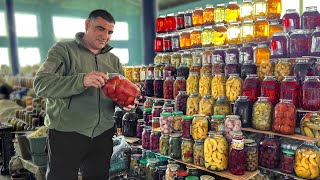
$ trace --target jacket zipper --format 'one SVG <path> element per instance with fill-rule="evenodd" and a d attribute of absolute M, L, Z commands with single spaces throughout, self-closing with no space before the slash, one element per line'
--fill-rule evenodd
<path fill-rule="evenodd" d="M 100 105 L 101 107 L 100 102 L 100 88 L 98 88 L 97 91 L 97 95 L 98 109 L 99 110 L 98 115 L 98 122 L 94 128 L 92 132 L 92 134 L 91 138 L 93 138 L 94 132 L 98 125 L 99 125 L 100 121 Z M 98 63 L 96 54 L 95 56 L 96 70 L 99 71 Z"/>

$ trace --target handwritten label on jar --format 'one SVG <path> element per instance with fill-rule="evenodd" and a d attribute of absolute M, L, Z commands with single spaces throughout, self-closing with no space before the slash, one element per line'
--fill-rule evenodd
<path fill-rule="evenodd" d="M 242 150 L 244 147 L 244 140 L 242 139 L 243 140 L 239 140 L 233 139 L 232 142 L 232 147 L 233 149 Z"/>

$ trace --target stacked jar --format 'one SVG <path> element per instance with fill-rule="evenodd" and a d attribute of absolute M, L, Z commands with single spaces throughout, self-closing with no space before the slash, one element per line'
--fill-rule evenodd
<path fill-rule="evenodd" d="M 232 112 L 230 101 L 229 103 L 226 97 L 227 96 L 218 96 L 218 98 L 215 103 L 213 113 L 215 115 L 224 115 L 222 116 L 230 115 Z"/>
<path fill-rule="evenodd" d="M 192 121 L 191 131 L 192 137 L 195 140 L 202 140 L 206 139 L 208 132 L 208 121 L 206 117 L 201 115 L 195 115 L 193 120 Z"/>
<path fill-rule="evenodd" d="M 243 135 L 241 131 L 235 131 L 234 133 L 233 131 L 232 144 L 232 149 L 229 155 L 228 160 L 229 171 L 231 174 L 238 175 L 242 175 L 245 173 L 246 167 L 246 160 L 244 146 L 244 140 Z"/>
<path fill-rule="evenodd" d="M 300 106 L 300 94 L 301 88 L 297 81 L 295 76 L 285 76 L 283 81 L 281 82 L 280 89 L 280 99 L 284 99 L 291 100 L 296 108 L 299 108 Z"/>
<path fill-rule="evenodd" d="M 256 74 L 251 74 L 247 76 L 243 83 L 243 87 L 242 94 L 243 96 L 247 96 L 250 101 L 252 104 L 256 102 L 260 96 L 261 92 L 260 87 L 260 82 Z"/>
<path fill-rule="evenodd" d="M 271 130 L 272 110 L 272 104 L 269 102 L 268 97 L 259 97 L 257 103 L 256 101 L 253 107 L 252 126 L 254 128 L 260 130 Z"/>
<path fill-rule="evenodd" d="M 251 127 L 252 121 L 252 107 L 251 103 L 248 98 L 248 96 L 238 96 L 238 98 L 234 105 L 234 114 L 239 116 L 241 121 L 242 127 Z"/>
<path fill-rule="evenodd" d="M 199 110 L 199 114 L 207 116 L 211 116 L 213 112 L 214 99 L 213 99 L 212 95 L 211 95 L 208 94 L 204 95 L 202 99 L 200 101 Z"/>
<path fill-rule="evenodd" d="M 285 100 L 281 99 L 279 103 L 275 106 L 274 111 L 274 119 L 272 129 L 273 132 L 289 135 L 294 134 L 296 126 L 296 109 L 291 100 Z"/>
<path fill-rule="evenodd" d="M 179 94 L 176 96 L 175 101 L 175 110 L 178 111 L 182 111 L 184 115 L 185 114 L 186 114 L 187 101 L 188 97 L 186 93 L 186 91 L 179 91 Z"/>
<path fill-rule="evenodd" d="M 171 114 L 172 113 L 161 113 L 160 122 L 160 129 L 162 133 L 171 133 L 173 130 L 173 118 Z"/>
<path fill-rule="evenodd" d="M 186 115 L 191 115 L 198 114 L 199 110 L 199 108 L 200 98 L 199 93 L 192 93 L 188 98 L 187 102 L 187 106 Z"/>
<path fill-rule="evenodd" d="M 239 116 L 237 115 L 227 115 L 226 117 L 224 130 L 225 132 L 225 136 L 227 141 L 230 142 L 232 141 L 233 134 L 234 132 L 238 132 L 241 131 L 241 121 Z"/>
<path fill-rule="evenodd" d="M 259 160 L 259 164 L 263 167 L 270 168 L 272 169 L 278 167 L 279 162 L 280 148 L 280 142 L 273 136 L 275 135 L 268 135 L 268 137 L 262 141 L 260 142 L 259 151 L 259 156 L 258 154 Z"/>

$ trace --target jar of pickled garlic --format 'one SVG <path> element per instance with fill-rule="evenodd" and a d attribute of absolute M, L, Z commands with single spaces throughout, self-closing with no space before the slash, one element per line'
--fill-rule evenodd
<path fill-rule="evenodd" d="M 159 146 L 160 134 L 161 136 L 160 132 L 152 131 L 151 130 L 150 139 L 150 151 L 154 152 L 158 152 L 159 150 Z"/>
<path fill-rule="evenodd" d="M 230 74 L 240 74 L 241 72 L 240 66 L 237 62 L 236 57 L 234 54 L 228 54 L 226 60 L 226 64 L 224 68 L 225 76 L 228 77 L 229 77 Z"/>
<path fill-rule="evenodd" d="M 259 165 L 266 168 L 272 168 L 270 169 L 276 168 L 278 167 L 280 156 L 280 144 L 279 140 L 274 137 L 274 135 L 268 135 L 268 137 L 264 139 L 264 140 L 260 142 L 259 151 L 258 158 L 259 156 Z"/>
<path fill-rule="evenodd" d="M 260 82 L 256 74 L 249 74 L 251 75 L 247 75 L 247 76 L 243 83 L 243 87 L 242 94 L 243 96 L 247 96 L 250 101 L 252 104 L 256 102 L 260 96 L 260 91 L 261 93 L 260 86 Z"/>
<path fill-rule="evenodd" d="M 172 54 L 171 55 L 171 61 L 170 61 L 173 66 L 177 69 L 180 65 L 182 57 L 181 53 L 174 53 Z"/>
<path fill-rule="evenodd" d="M 204 160 L 204 140 L 196 140 L 194 141 L 193 150 L 193 163 L 198 166 L 203 166 L 205 165 Z"/>
<path fill-rule="evenodd" d="M 163 78 L 159 77 L 158 77 L 154 80 L 153 84 L 154 92 L 154 96 L 158 98 L 163 98 L 164 96 L 164 82 Z"/>
<path fill-rule="evenodd" d="M 260 16 L 266 16 L 267 14 L 266 0 L 255 0 L 255 2 L 253 4 L 254 9 L 253 12 L 253 16 L 255 20 Z"/>
<path fill-rule="evenodd" d="M 178 76 L 174 82 L 173 87 L 173 93 L 174 99 L 175 99 L 179 92 L 180 91 L 186 91 L 186 81 L 184 77 L 182 76 Z"/>
<path fill-rule="evenodd" d="M 224 127 L 225 121 L 224 123 L 225 119 L 224 120 L 225 116 L 221 115 L 213 115 L 212 117 L 211 115 L 210 127 L 210 131 L 216 132 L 220 131 L 218 132 L 224 132 Z"/>
<path fill-rule="evenodd" d="M 164 50 L 163 51 L 164 47 L 164 43 L 163 45 L 164 41 L 164 35 L 157 35 L 155 39 L 154 40 L 154 51 L 157 52 L 163 52 Z"/>
<path fill-rule="evenodd" d="M 272 105 L 270 101 L 269 103 L 268 97 L 258 97 L 258 101 L 253 105 L 252 127 L 259 130 L 263 130 L 268 131 L 266 130 L 271 130 L 272 114 L 273 110 L 272 109 L 273 106 Z"/>
<path fill-rule="evenodd" d="M 202 43 L 201 34 L 202 32 L 200 28 L 194 28 L 191 33 L 190 36 L 191 44 L 191 48 L 200 48 L 202 47 Z"/>
<path fill-rule="evenodd" d="M 180 32 L 177 32 L 173 33 L 171 37 L 171 41 L 172 51 L 176 52 L 180 50 L 181 49 L 180 46 Z"/>
<path fill-rule="evenodd" d="M 180 159 L 181 157 L 181 134 L 177 133 L 172 133 L 171 135 L 170 133 L 169 144 L 169 156 L 174 159 Z"/>
<path fill-rule="evenodd" d="M 199 73 L 195 72 L 190 72 L 189 76 L 186 82 L 187 90 L 187 95 L 190 96 L 192 92 L 193 93 L 198 93 L 199 91 Z"/>
<path fill-rule="evenodd" d="M 201 34 L 202 46 L 203 47 L 209 47 L 213 45 L 213 35 L 214 31 L 212 27 L 213 26 L 205 26 L 204 29 Z"/>
<path fill-rule="evenodd" d="M 296 29 L 300 29 L 300 16 L 296 9 L 287 9 L 285 14 L 284 14 L 282 19 L 283 31 L 288 33 L 292 32 L 292 30 Z"/>
<path fill-rule="evenodd" d="M 244 22 L 245 19 L 253 19 L 253 4 L 251 0 L 243 0 L 243 1 L 240 5 L 240 21 Z"/>
<path fill-rule="evenodd" d="M 280 20 L 271 20 L 269 23 L 269 37 L 271 37 L 277 32 L 283 32 L 283 28 L 279 21 Z"/>
<path fill-rule="evenodd" d="M 181 63 L 177 70 L 177 74 L 178 78 L 179 76 L 181 77 L 185 77 L 183 78 L 187 79 L 189 75 L 189 68 L 186 63 Z"/>
<path fill-rule="evenodd" d="M 156 33 L 165 33 L 166 31 L 165 16 L 159 16 L 156 20 Z"/>
<path fill-rule="evenodd" d="M 163 78 L 164 77 L 163 72 L 165 65 L 161 63 L 162 64 L 157 64 L 154 69 L 154 76 L 153 74 L 154 78 Z"/>
<path fill-rule="evenodd" d="M 193 15 L 193 10 L 190 10 L 190 9 L 186 11 L 184 15 L 184 24 L 185 28 L 188 28 L 193 27 L 192 17 Z"/>
<path fill-rule="evenodd" d="M 299 108 L 300 106 L 300 101 L 299 103 L 300 97 L 300 90 L 301 88 L 297 81 L 295 76 L 284 76 L 284 78 L 282 82 L 281 81 L 280 90 L 280 99 L 282 99 L 291 100 L 296 108 Z"/>
<path fill-rule="evenodd" d="M 186 65 L 190 68 L 191 67 L 193 62 L 192 55 L 190 51 L 184 51 L 182 57 L 182 63 L 188 64 Z"/>
<path fill-rule="evenodd" d="M 304 30 L 296 29 L 294 30 L 292 30 L 292 34 L 290 35 L 289 46 L 290 54 L 289 54 L 291 58 L 306 56 L 310 55 L 309 54 L 308 47 L 309 49 L 308 41 L 309 41 L 305 31 Z"/>
<path fill-rule="evenodd" d="M 165 34 L 163 38 L 163 52 L 171 52 L 172 50 L 172 45 L 171 36 L 172 38 L 171 34 Z"/>
<path fill-rule="evenodd" d="M 183 31 L 180 35 L 180 48 L 183 49 L 187 49 L 191 47 L 191 39 L 190 37 L 191 31 Z"/>
<path fill-rule="evenodd" d="M 252 19 L 244 19 L 242 24 L 241 27 L 241 41 L 242 43 L 246 42 L 250 42 L 254 40 L 254 24 Z"/>
<path fill-rule="evenodd" d="M 320 27 L 317 27 L 315 31 L 312 33 L 310 49 L 310 55 L 313 56 L 318 56 L 319 58 L 320 54 L 320 42 L 319 44 L 320 40 Z"/>
<path fill-rule="evenodd" d="M 232 22 L 239 22 L 240 20 L 240 6 L 238 5 L 236 0 L 230 0 L 226 10 L 226 21 L 229 25 Z"/>
<path fill-rule="evenodd" d="M 288 33 L 282 32 L 275 32 L 271 39 L 270 46 L 270 54 L 271 58 L 286 58 L 289 56 L 288 51 L 289 51 L 288 47 L 289 43 L 289 37 Z"/>
<path fill-rule="evenodd" d="M 181 124 L 183 112 L 181 111 L 175 111 L 171 114 L 173 114 L 173 130 L 176 131 L 181 131 Z"/>
<path fill-rule="evenodd" d="M 191 138 L 191 125 L 193 117 L 194 116 L 184 116 L 186 115 L 182 116 L 181 127 L 182 137 L 185 138 Z"/>
<path fill-rule="evenodd" d="M 243 79 L 245 79 L 248 75 L 252 74 L 256 74 L 257 72 L 257 67 L 254 63 L 253 60 L 245 60 L 243 65 L 241 67 L 241 73 L 240 77 Z"/>
<path fill-rule="evenodd" d="M 316 27 L 320 25 L 319 19 L 320 15 L 317 9 L 317 6 L 311 6 L 309 7 L 305 7 L 305 10 L 301 16 L 301 28 L 304 29 L 316 29 Z"/>
<path fill-rule="evenodd" d="M 302 84 L 305 79 L 305 78 L 307 75 L 310 76 L 314 75 L 314 71 L 309 62 L 308 59 L 296 59 L 296 64 L 294 66 L 294 76 L 296 76 L 298 81 L 301 86 Z"/>
<path fill-rule="evenodd" d="M 230 74 L 228 80 L 226 82 L 226 95 L 229 102 L 234 102 L 238 99 L 236 98 L 242 94 L 242 80 L 239 75 L 240 74 Z"/>
<path fill-rule="evenodd" d="M 166 79 L 166 78 L 171 76 L 174 77 L 176 76 L 176 67 L 169 63 L 167 63 L 164 68 L 163 71 L 164 78 Z"/>
<path fill-rule="evenodd" d="M 267 7 L 266 5 L 267 11 L 267 19 L 280 19 L 282 10 L 282 0 L 268 0 L 267 3 Z"/>
<path fill-rule="evenodd" d="M 291 63 L 287 60 L 282 59 L 280 60 L 279 60 L 277 64 L 275 66 L 275 75 L 278 82 L 281 82 L 284 78 L 286 76 L 290 76 L 292 73 L 292 67 Z"/>
<path fill-rule="evenodd" d="M 235 103 L 234 106 L 234 114 L 239 116 L 241 121 L 242 127 L 251 127 L 252 117 L 252 106 L 249 100 L 248 96 L 238 96 L 238 98 Z"/>
<path fill-rule="evenodd" d="M 224 96 L 219 96 L 214 105 L 214 108 L 213 115 L 224 115 L 222 116 L 230 115 L 232 112 L 232 110 L 230 102 L 228 102 L 226 97 Z"/>
<path fill-rule="evenodd" d="M 202 99 L 200 101 L 199 109 L 199 113 L 200 115 L 211 116 L 213 112 L 214 99 L 213 99 L 212 95 L 207 94 L 205 95 L 204 95 Z"/>
<path fill-rule="evenodd" d="M 160 138 L 159 149 L 159 153 L 162 155 L 167 156 L 170 154 L 168 153 L 169 147 L 169 134 L 162 134 Z"/>
<path fill-rule="evenodd" d="M 265 61 L 261 63 L 260 64 L 257 69 L 257 74 L 258 76 L 261 81 L 266 77 L 264 76 L 274 76 L 274 62 L 272 61 Z"/>
<path fill-rule="evenodd" d="M 228 44 L 227 43 L 227 29 L 224 25 L 223 23 L 219 23 L 214 26 L 213 38 L 213 42 L 214 46 L 219 46 Z"/>
<path fill-rule="evenodd" d="M 168 14 L 167 14 L 165 18 L 165 22 L 166 32 L 172 32 L 176 30 L 176 16 L 172 13 Z"/>
<path fill-rule="evenodd" d="M 191 115 L 198 114 L 199 110 L 200 97 L 198 93 L 192 93 L 188 98 L 187 102 L 187 106 L 186 115 Z"/>
<path fill-rule="evenodd" d="M 306 110 L 314 111 L 318 111 L 320 108 L 320 81 L 318 76 L 306 76 L 306 78 L 302 86 L 302 108 Z"/>
<path fill-rule="evenodd" d="M 203 11 L 202 7 L 196 7 L 194 11 L 193 10 L 192 19 L 193 26 L 199 26 L 203 25 Z"/>
<path fill-rule="evenodd" d="M 201 97 L 204 97 L 204 95 L 209 94 L 211 94 L 211 84 L 212 78 L 211 74 L 205 74 L 201 76 L 199 82 L 199 93 Z"/>
<path fill-rule="evenodd" d="M 232 140 L 233 133 L 236 132 L 241 131 L 241 123 L 240 116 L 236 115 L 227 115 L 226 118 L 224 128 L 226 140 L 229 142 L 233 141 Z"/>
<path fill-rule="evenodd" d="M 259 16 L 255 22 L 254 25 L 254 37 L 255 41 L 265 41 L 269 39 L 269 23 L 266 19 L 265 16 Z"/>
<path fill-rule="evenodd" d="M 177 30 L 180 30 L 185 28 L 184 25 L 185 22 L 183 21 L 185 21 L 184 16 L 184 12 L 178 12 L 176 15 Z"/>
<path fill-rule="evenodd" d="M 296 126 L 296 108 L 293 104 L 291 100 L 288 100 L 280 99 L 280 102 L 275 106 L 274 111 L 274 119 L 272 127 L 272 131 L 282 134 L 290 135 L 294 134 Z"/>
<path fill-rule="evenodd" d="M 215 23 L 214 18 L 214 12 L 215 10 L 212 4 L 207 4 L 205 9 L 203 11 L 203 24 L 206 25 L 213 25 Z"/>
<path fill-rule="evenodd" d="M 239 44 L 240 42 L 241 33 L 241 29 L 238 22 L 230 22 L 230 24 L 227 29 L 227 44 L 231 45 L 232 44 Z"/>
<path fill-rule="evenodd" d="M 210 131 L 208 136 L 204 142 L 204 151 L 205 167 L 210 170 L 217 171 L 223 171 L 227 169 L 228 165 L 228 144 L 226 140 L 223 136 L 221 132 L 216 132 Z"/>
<path fill-rule="evenodd" d="M 192 139 L 182 138 L 181 147 L 181 157 L 182 161 L 188 163 L 192 163 L 193 161 L 193 141 Z"/>
<path fill-rule="evenodd" d="M 246 171 L 256 171 L 258 168 L 258 150 L 257 143 L 250 141 L 246 142 L 246 139 L 245 142 L 244 147 L 246 159 Z"/>
<path fill-rule="evenodd" d="M 193 62 L 192 65 L 196 65 L 194 64 L 201 66 L 202 59 L 202 57 L 203 51 L 199 50 L 195 50 L 195 51 L 191 53 L 192 55 Z M 198 69 L 200 70 L 201 67 Z"/>
<path fill-rule="evenodd" d="M 214 12 L 214 20 L 216 24 L 219 23 L 225 23 L 226 21 L 226 8 L 225 4 L 217 4 L 217 6 Z"/>
<path fill-rule="evenodd" d="M 219 96 L 226 96 L 226 79 L 224 75 L 225 74 L 215 74 L 213 78 L 212 77 L 211 86 L 211 93 L 213 96 L 213 97 L 215 100 L 218 99 Z"/>
<path fill-rule="evenodd" d="M 193 63 L 189 70 L 191 74 L 192 73 L 196 73 L 200 74 L 201 66 L 201 64 L 199 63 Z"/>
<path fill-rule="evenodd" d="M 246 167 L 246 159 L 244 147 L 244 139 L 243 135 L 241 131 L 236 131 L 233 133 L 232 142 L 232 149 L 229 155 L 228 164 L 230 173 L 236 175 L 242 175 L 245 173 Z"/>
<path fill-rule="evenodd" d="M 254 51 L 254 60 L 257 66 L 259 66 L 261 62 L 268 61 L 270 58 L 270 51 L 269 47 L 265 44 L 258 44 L 258 46 Z"/>
<path fill-rule="evenodd" d="M 269 101 L 274 105 L 276 105 L 279 101 L 280 84 L 277 82 L 275 76 L 265 76 L 264 80 L 261 83 L 261 96 L 265 97 L 269 97 Z"/>

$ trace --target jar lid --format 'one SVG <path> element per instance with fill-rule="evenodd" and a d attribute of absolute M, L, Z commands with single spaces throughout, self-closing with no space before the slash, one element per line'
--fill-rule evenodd
<path fill-rule="evenodd" d="M 188 176 L 188 172 L 184 170 L 177 170 L 176 172 L 177 176 L 185 177 Z"/>
<path fill-rule="evenodd" d="M 171 114 L 175 115 L 183 115 L 183 112 L 181 111 L 176 111 Z"/>
<path fill-rule="evenodd" d="M 162 108 L 162 106 L 153 106 L 153 109 L 160 108 Z"/>
<path fill-rule="evenodd" d="M 157 120 L 158 122 L 160 118 L 158 117 L 153 117 L 152 120 Z"/>
<path fill-rule="evenodd" d="M 244 142 L 246 146 L 248 143 L 248 146 L 254 146 L 250 144 L 254 143 L 256 142 L 252 139 L 244 139 Z M 256 143 L 255 145 L 257 145 Z"/>
<path fill-rule="evenodd" d="M 172 113 L 168 112 L 163 112 L 165 113 L 161 113 L 160 116 L 168 117 L 172 115 Z"/>
<path fill-rule="evenodd" d="M 152 110 L 152 108 L 146 108 L 145 107 L 144 112 L 151 112 Z"/>
<path fill-rule="evenodd" d="M 189 115 L 186 115 L 182 116 L 182 119 L 185 120 L 192 120 L 193 118 L 194 117 Z"/>
<path fill-rule="evenodd" d="M 200 179 L 203 180 L 215 180 L 215 178 L 211 176 L 207 175 L 204 175 L 200 176 Z"/>
<path fill-rule="evenodd" d="M 223 115 L 214 115 L 210 117 L 213 119 L 224 119 L 226 117 Z"/>
<path fill-rule="evenodd" d="M 179 133 L 174 133 L 170 134 L 170 137 L 175 137 L 173 138 L 181 137 L 181 134 Z"/>
<path fill-rule="evenodd" d="M 131 158 L 137 159 L 141 159 L 142 158 L 142 154 L 133 154 L 132 153 Z"/>
<path fill-rule="evenodd" d="M 294 155 L 295 153 L 295 151 L 287 149 L 283 149 L 282 152 L 285 154 L 290 155 Z"/>
<path fill-rule="evenodd" d="M 187 180 L 198 180 L 200 179 L 196 176 L 188 176 L 184 179 Z"/>
<path fill-rule="evenodd" d="M 138 162 L 141 164 L 146 165 L 148 163 L 147 159 L 142 159 Z"/>

